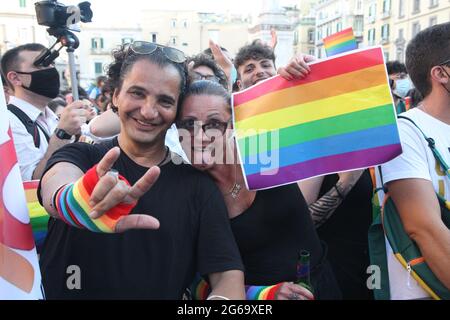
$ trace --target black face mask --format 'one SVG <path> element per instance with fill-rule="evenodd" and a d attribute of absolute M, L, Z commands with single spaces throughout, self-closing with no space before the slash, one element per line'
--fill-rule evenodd
<path fill-rule="evenodd" d="M 52 99 L 56 98 L 58 96 L 60 87 L 60 80 L 58 71 L 54 67 L 49 69 L 45 69 L 32 72 L 22 72 L 16 71 L 16 73 L 21 74 L 27 74 L 31 75 L 31 79 L 30 86 L 26 87 L 22 85 L 23 88 L 32 92 L 39 95 Z"/>

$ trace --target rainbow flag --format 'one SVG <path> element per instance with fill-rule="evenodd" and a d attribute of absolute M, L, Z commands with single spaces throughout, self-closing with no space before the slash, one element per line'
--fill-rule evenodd
<path fill-rule="evenodd" d="M 30 221 L 32 228 L 33 232 L 33 236 L 36 244 L 37 250 L 39 253 L 47 234 L 47 227 L 49 216 L 45 209 L 41 206 L 38 200 L 37 195 L 37 189 L 39 184 L 39 180 L 34 180 L 32 181 L 27 181 L 23 183 L 27 204 L 28 209 L 30 217 Z"/>
<path fill-rule="evenodd" d="M 328 57 L 354 50 L 358 49 L 358 45 L 354 36 L 353 30 L 352 28 L 348 28 L 323 39 L 324 46 Z"/>
<path fill-rule="evenodd" d="M 288 81 L 276 76 L 246 90 L 233 95 L 233 119 L 240 160 L 242 165 L 248 190 L 265 189 L 294 182 L 316 176 L 370 167 L 384 163 L 398 156 L 402 152 L 396 119 L 396 114 L 390 91 L 382 49 L 379 47 L 357 51 L 310 64 L 311 72 L 305 79 Z"/>
<path fill-rule="evenodd" d="M 10 128 L 8 113 L 2 84 L 0 84 L 0 199 L 0 300 L 19 300 L 42 299 L 40 268 L 33 238 L 28 211 L 15 149 L 12 132 Z"/>

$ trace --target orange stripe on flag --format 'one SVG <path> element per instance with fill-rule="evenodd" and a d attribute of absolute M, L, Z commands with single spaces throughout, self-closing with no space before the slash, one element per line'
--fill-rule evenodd
<path fill-rule="evenodd" d="M 348 28 L 329 36 L 323 39 L 324 42 L 334 41 L 338 39 L 340 39 L 349 35 L 354 35 L 353 30 L 352 28 Z"/>
<path fill-rule="evenodd" d="M 270 93 L 240 105 L 234 109 L 237 121 L 241 121 L 254 116 L 287 108 L 293 106 L 329 98 L 343 94 L 354 92 L 381 85 L 387 83 L 384 64 L 371 67 L 329 78 Z"/>

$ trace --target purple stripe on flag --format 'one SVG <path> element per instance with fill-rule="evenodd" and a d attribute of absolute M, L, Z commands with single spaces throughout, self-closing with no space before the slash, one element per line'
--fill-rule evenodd
<path fill-rule="evenodd" d="M 401 144 L 395 144 L 369 149 L 356 151 L 354 152 L 320 158 L 280 168 L 271 172 L 276 174 L 269 175 L 270 171 L 266 171 L 264 175 L 258 174 L 247 176 L 248 185 L 250 190 L 263 189 L 283 185 L 316 176 L 336 172 L 340 172 L 358 168 L 365 168 L 370 167 L 387 162 L 395 158 L 402 153 Z"/>

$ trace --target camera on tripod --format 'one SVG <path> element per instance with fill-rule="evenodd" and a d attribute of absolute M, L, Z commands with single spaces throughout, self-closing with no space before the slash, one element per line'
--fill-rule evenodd
<path fill-rule="evenodd" d="M 83 2 L 75 6 L 67 6 L 54 0 L 49 0 L 47 1 L 40 1 L 35 4 L 36 15 L 39 25 L 43 25 L 52 28 L 65 28 L 70 29 L 70 26 L 79 23 L 80 21 L 85 23 L 92 21 L 93 14 L 90 8 L 90 2 Z"/>
<path fill-rule="evenodd" d="M 71 31 L 80 31 L 70 27 L 81 22 L 92 22 L 93 13 L 90 7 L 90 3 L 86 1 L 81 3 L 76 6 L 67 6 L 54 0 L 48 0 L 35 3 L 35 8 L 38 24 L 49 27 L 47 31 L 50 35 L 56 37 L 56 42 L 50 48 L 43 50 L 33 63 L 38 67 L 47 67 L 52 64 L 59 55 L 60 50 L 66 46 L 69 59 L 69 67 L 71 75 L 72 91 L 74 100 L 78 100 L 77 79 L 76 77 L 74 51 L 79 47 L 79 38 Z M 58 49 L 53 49 L 58 43 L 61 45 Z"/>

